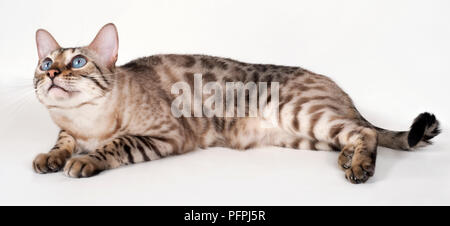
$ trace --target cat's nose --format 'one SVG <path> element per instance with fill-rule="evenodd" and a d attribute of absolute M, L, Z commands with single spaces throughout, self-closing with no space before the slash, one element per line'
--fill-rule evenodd
<path fill-rule="evenodd" d="M 47 71 L 47 75 L 49 78 L 53 80 L 54 78 L 55 77 L 61 73 L 58 69 L 51 69 Z"/>

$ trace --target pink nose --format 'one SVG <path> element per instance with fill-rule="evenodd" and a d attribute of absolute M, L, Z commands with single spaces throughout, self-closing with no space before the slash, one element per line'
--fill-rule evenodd
<path fill-rule="evenodd" d="M 61 73 L 60 72 L 58 69 L 51 69 L 47 71 L 47 76 L 48 76 L 52 79 Z"/>

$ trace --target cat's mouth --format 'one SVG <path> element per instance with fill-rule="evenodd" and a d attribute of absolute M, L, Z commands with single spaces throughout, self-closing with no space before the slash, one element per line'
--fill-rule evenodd
<path fill-rule="evenodd" d="M 67 93 L 69 93 L 71 92 L 67 90 L 62 87 L 57 85 L 53 83 L 48 89 L 47 91 L 50 92 L 50 90 L 55 89 L 59 89 Z"/>

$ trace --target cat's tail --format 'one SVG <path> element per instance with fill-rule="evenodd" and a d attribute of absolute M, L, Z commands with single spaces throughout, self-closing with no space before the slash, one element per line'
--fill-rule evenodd
<path fill-rule="evenodd" d="M 393 149 L 407 150 L 411 150 L 415 148 L 426 146 L 431 144 L 431 139 L 438 135 L 441 131 L 439 126 L 439 122 L 433 114 L 425 112 L 415 118 L 411 126 L 409 131 L 392 131 L 373 126 L 377 130 L 378 134 L 378 144 L 381 146 Z"/>

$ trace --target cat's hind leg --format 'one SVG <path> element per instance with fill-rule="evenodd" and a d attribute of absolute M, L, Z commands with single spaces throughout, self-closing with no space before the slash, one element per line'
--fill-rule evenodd
<path fill-rule="evenodd" d="M 372 128 L 355 126 L 339 135 L 338 134 L 340 142 L 344 145 L 340 154 L 338 162 L 341 167 L 345 170 L 345 176 L 350 182 L 358 184 L 367 181 L 369 177 L 374 176 L 377 151 L 377 132 Z"/>
<path fill-rule="evenodd" d="M 362 183 L 366 181 L 374 174 L 377 149 L 377 133 L 375 129 L 362 125 L 358 119 L 348 117 L 348 115 L 343 115 L 338 111 L 326 105 L 316 112 L 310 109 L 318 109 L 315 105 L 311 104 L 309 105 L 304 105 L 302 110 L 295 111 L 291 118 L 285 118 L 293 120 L 284 120 L 283 125 L 285 130 L 298 137 L 306 137 L 311 141 L 315 143 L 314 147 L 320 150 L 327 149 L 340 150 L 338 163 L 345 171 L 346 178 L 352 183 Z"/>
<path fill-rule="evenodd" d="M 329 142 L 331 145 L 341 150 L 338 159 L 338 164 L 345 172 L 346 178 L 352 183 L 358 184 L 366 182 L 375 172 L 375 167 L 377 151 L 377 133 L 375 129 L 361 125 L 357 119 L 349 119 L 333 116 L 329 118 L 326 117 L 318 123 L 310 133 L 317 139 L 323 142 Z"/>

